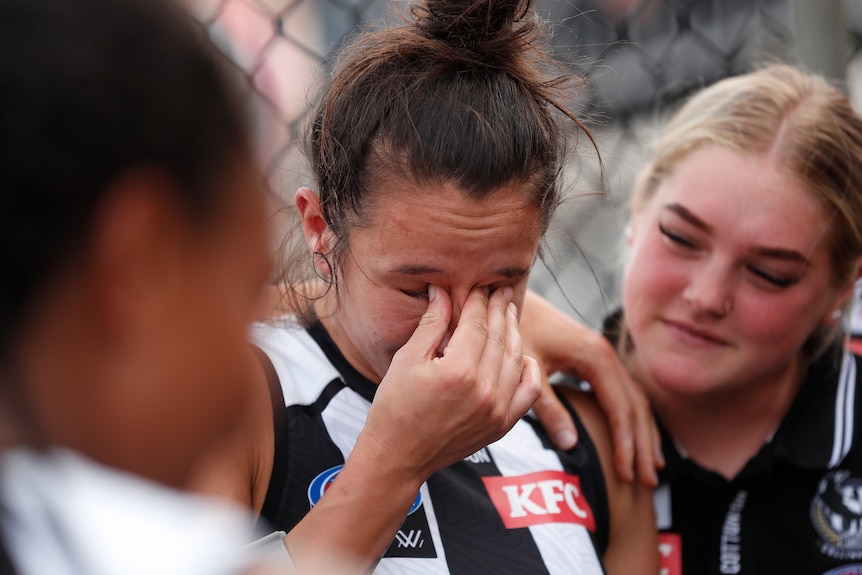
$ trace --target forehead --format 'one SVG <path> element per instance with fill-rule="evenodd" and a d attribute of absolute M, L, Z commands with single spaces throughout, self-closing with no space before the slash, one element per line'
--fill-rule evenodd
<path fill-rule="evenodd" d="M 395 181 L 382 186 L 375 193 L 374 207 L 369 212 L 367 221 L 352 230 L 350 238 L 351 250 L 372 257 L 383 265 L 421 264 L 447 270 L 455 266 L 468 266 L 483 262 L 489 265 L 530 265 L 537 250 L 542 228 L 541 212 L 531 195 L 520 185 L 501 188 L 478 200 L 469 197 L 454 184 L 426 185 Z"/>
<path fill-rule="evenodd" d="M 791 241 L 809 250 L 828 228 L 828 217 L 815 195 L 772 158 L 764 155 L 748 155 L 718 146 L 709 146 L 692 152 L 679 161 L 669 176 L 659 184 L 650 208 L 658 210 L 669 204 L 678 203 L 715 228 L 717 232 L 730 232 L 739 237 L 762 244 Z"/>

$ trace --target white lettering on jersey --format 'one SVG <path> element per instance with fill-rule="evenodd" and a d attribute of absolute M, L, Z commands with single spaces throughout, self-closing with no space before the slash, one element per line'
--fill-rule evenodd
<path fill-rule="evenodd" d="M 747 491 L 739 491 L 731 503 L 723 525 L 720 541 L 720 573 L 727 575 L 734 575 L 741 572 L 741 516 L 747 497 Z"/>
<path fill-rule="evenodd" d="M 475 453 L 463 459 L 471 463 L 491 463 L 491 459 L 490 456 L 484 447 Z"/>
<path fill-rule="evenodd" d="M 594 517 L 580 489 L 579 478 L 559 471 L 547 471 L 514 477 L 484 477 L 483 481 L 507 528 L 516 528 L 545 523 L 573 523 L 585 526 L 591 531 L 595 529 Z"/>

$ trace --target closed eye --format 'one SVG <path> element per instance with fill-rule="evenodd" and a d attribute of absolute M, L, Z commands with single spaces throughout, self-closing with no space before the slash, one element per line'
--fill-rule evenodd
<path fill-rule="evenodd" d="M 422 300 L 428 300 L 428 293 L 427 289 L 420 291 L 413 291 L 401 290 L 404 294 L 412 298 Z"/>
<path fill-rule="evenodd" d="M 667 229 L 661 224 L 659 224 L 659 229 L 662 234 L 669 240 L 673 243 L 681 247 L 689 249 L 696 249 L 697 247 L 694 243 L 682 236 L 676 233 L 672 232 Z"/>
<path fill-rule="evenodd" d="M 779 288 L 787 288 L 795 284 L 799 281 L 799 275 L 791 277 L 777 276 L 755 267 L 748 267 L 749 271 L 759 278 Z"/>

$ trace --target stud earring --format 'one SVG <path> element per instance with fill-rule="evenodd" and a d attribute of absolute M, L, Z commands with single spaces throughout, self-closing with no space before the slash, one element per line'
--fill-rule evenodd
<path fill-rule="evenodd" d="M 631 241 L 633 238 L 633 230 L 631 226 L 627 225 L 624 229 L 624 236 L 626 240 Z"/>
<path fill-rule="evenodd" d="M 837 320 L 841 318 L 844 312 L 840 309 L 835 309 L 831 314 L 831 316 L 833 320 Z"/>

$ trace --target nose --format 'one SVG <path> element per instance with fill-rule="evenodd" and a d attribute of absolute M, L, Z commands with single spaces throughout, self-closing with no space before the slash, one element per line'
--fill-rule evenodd
<path fill-rule="evenodd" d="M 715 259 L 710 259 L 697 268 L 691 277 L 683 293 L 684 300 L 699 314 L 708 314 L 718 318 L 724 318 L 733 308 L 733 285 L 730 267 Z"/>

